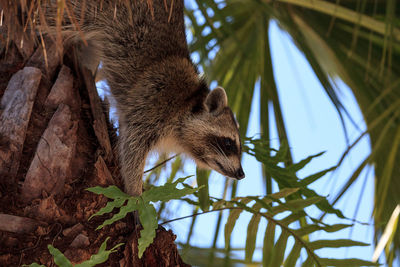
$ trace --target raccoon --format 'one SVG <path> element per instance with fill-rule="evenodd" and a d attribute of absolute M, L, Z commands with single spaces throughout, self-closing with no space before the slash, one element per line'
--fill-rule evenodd
<path fill-rule="evenodd" d="M 122 1 L 100 0 L 85 1 L 85 8 L 81 7 L 81 1 L 67 1 L 71 6 L 81 28 L 78 32 L 65 17 L 65 35 L 77 42 L 83 43 L 82 35 L 89 46 L 83 49 L 86 55 L 88 51 L 92 62 L 102 62 L 102 72 L 116 101 L 116 107 L 119 120 L 119 160 L 126 193 L 135 196 L 142 194 L 142 178 L 147 155 L 153 150 L 173 151 L 185 154 L 192 158 L 200 168 L 213 169 L 226 176 L 242 180 L 245 175 L 241 166 L 241 144 L 237 123 L 231 110 L 228 106 L 227 96 L 224 89 L 220 87 L 210 90 L 205 80 L 200 75 L 190 56 L 185 33 L 183 0 Z"/>

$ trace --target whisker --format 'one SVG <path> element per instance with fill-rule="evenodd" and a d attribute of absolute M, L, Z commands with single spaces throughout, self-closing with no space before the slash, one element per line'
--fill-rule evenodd
<path fill-rule="evenodd" d="M 229 161 L 229 159 L 226 154 L 218 144 L 217 145 L 219 152 L 220 150 L 220 155 L 221 155 L 225 158 L 228 163 Z M 232 172 L 234 172 L 234 168 L 230 165 L 228 165 L 229 170 Z M 212 147 L 216 147 L 212 144 L 211 145 Z"/>

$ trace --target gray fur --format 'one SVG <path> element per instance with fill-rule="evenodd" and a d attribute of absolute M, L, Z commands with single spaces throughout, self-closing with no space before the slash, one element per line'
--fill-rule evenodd
<path fill-rule="evenodd" d="M 146 157 L 151 150 L 158 149 L 172 150 L 185 153 L 192 157 L 200 167 L 215 169 L 225 175 L 238 178 L 244 178 L 240 163 L 241 149 L 238 128 L 232 113 L 228 106 L 225 91 L 220 87 L 211 92 L 200 76 L 190 57 L 185 34 L 183 10 L 183 0 L 152 0 L 154 16 L 146 1 L 141 0 L 129 1 L 131 6 L 127 8 L 126 1 L 86 1 L 85 12 L 81 12 L 80 1 L 72 1 L 75 15 L 82 26 L 82 31 L 89 47 L 82 50 L 91 50 L 90 55 L 95 60 L 87 65 L 97 64 L 98 60 L 103 61 L 103 74 L 116 101 L 120 128 L 119 153 L 122 174 L 126 192 L 132 195 L 140 195 L 142 191 L 142 178 Z M 81 42 L 80 35 L 66 17 L 64 31 L 69 40 Z M 224 144 L 217 143 L 222 140 L 215 137 L 225 137 L 233 140 L 234 147 L 228 145 L 223 149 Z M 218 140 L 211 144 L 209 139 Z M 235 153 L 229 153 L 229 149 Z"/>

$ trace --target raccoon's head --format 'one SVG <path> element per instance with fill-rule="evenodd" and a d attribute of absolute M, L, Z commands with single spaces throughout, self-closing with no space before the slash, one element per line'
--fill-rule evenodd
<path fill-rule="evenodd" d="M 207 94 L 201 109 L 203 111 L 194 113 L 184 124 L 181 134 L 182 139 L 180 141 L 184 148 L 185 152 L 191 156 L 200 168 L 213 169 L 225 176 L 237 179 L 241 179 L 245 177 L 241 164 L 241 142 L 238 128 L 238 124 L 231 110 L 228 106 L 226 94 L 224 88 L 218 87 Z"/>

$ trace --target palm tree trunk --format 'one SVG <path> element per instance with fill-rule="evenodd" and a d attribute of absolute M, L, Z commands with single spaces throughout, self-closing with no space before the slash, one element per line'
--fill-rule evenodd
<path fill-rule="evenodd" d="M 47 245 L 51 244 L 65 254 L 73 264 L 89 259 L 91 254 L 96 254 L 102 242 L 109 236 L 108 248 L 122 242 L 126 244 L 110 256 L 106 266 L 185 266 L 177 252 L 173 233 L 160 227 L 154 242 L 146 251 L 141 260 L 137 256 L 137 240 L 139 236 L 139 226 L 135 226 L 126 218 L 98 231 L 94 230 L 107 217 L 95 218 L 88 223 L 88 218 L 106 204 L 107 200 L 104 196 L 92 194 L 84 189 L 97 185 L 105 186 L 113 184 L 121 187 L 117 158 L 113 150 L 116 139 L 116 132 L 108 120 L 108 110 L 104 108 L 96 90 L 94 78 L 89 70 L 80 67 L 79 61 L 74 56 L 73 48 L 67 49 L 62 58 L 51 40 L 45 40 L 39 45 L 35 45 L 32 40 L 25 39 L 21 48 L 16 43 L 10 42 L 0 50 L 0 194 L 0 266 L 16 266 L 35 262 L 49 266 L 54 266 L 52 257 L 47 250 Z"/>

